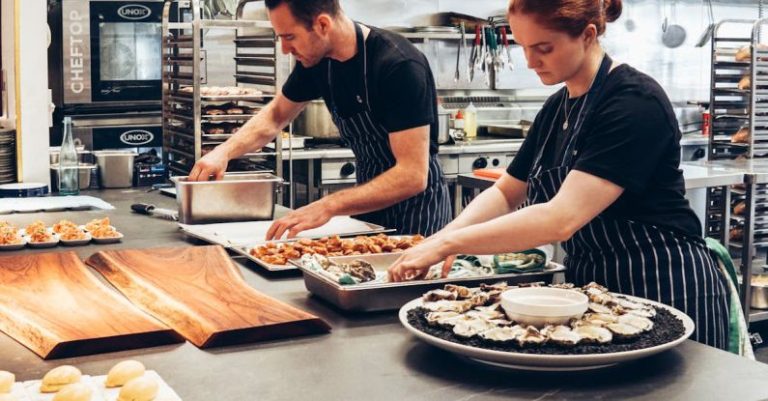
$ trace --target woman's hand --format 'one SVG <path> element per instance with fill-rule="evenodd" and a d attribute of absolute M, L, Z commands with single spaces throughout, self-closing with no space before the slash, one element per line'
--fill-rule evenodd
<path fill-rule="evenodd" d="M 395 263 L 388 268 L 388 276 L 390 282 L 418 280 L 424 279 L 426 275 L 432 266 L 443 261 L 441 276 L 446 277 L 449 272 L 455 258 L 455 256 L 450 255 L 445 251 L 444 241 L 434 238 L 429 238 L 416 246 L 405 251 Z"/>

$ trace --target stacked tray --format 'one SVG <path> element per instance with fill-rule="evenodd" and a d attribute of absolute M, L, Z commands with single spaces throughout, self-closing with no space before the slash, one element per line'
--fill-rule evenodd
<path fill-rule="evenodd" d="M 15 130 L 0 130 L 0 184 L 9 183 L 17 182 L 16 169 L 16 155 Z"/>

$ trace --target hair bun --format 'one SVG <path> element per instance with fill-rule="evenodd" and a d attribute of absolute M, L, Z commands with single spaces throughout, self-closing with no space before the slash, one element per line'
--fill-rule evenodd
<path fill-rule="evenodd" d="M 617 20 L 620 16 L 623 8 L 622 4 L 622 0 L 603 0 L 604 13 L 606 22 L 613 22 Z"/>

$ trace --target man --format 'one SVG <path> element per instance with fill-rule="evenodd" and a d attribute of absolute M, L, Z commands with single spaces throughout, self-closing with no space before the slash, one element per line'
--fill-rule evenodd
<path fill-rule="evenodd" d="M 352 149 L 357 161 L 357 186 L 334 193 L 297 210 L 274 222 L 267 234 L 267 239 L 293 237 L 302 231 L 320 226 L 336 215 L 356 215 L 363 220 L 396 229 L 398 233 L 430 235 L 443 227 L 451 218 L 449 195 L 437 157 L 437 111 L 435 84 L 426 58 L 406 39 L 398 35 L 354 22 L 345 15 L 336 0 L 265 0 L 270 19 L 284 52 L 292 54 L 298 62 L 279 95 L 231 138 L 198 161 L 190 173 L 191 180 L 206 180 L 212 176 L 221 179 L 230 159 L 260 148 L 273 139 L 305 106 L 308 101 L 322 97 L 330 111 L 343 139 Z"/>

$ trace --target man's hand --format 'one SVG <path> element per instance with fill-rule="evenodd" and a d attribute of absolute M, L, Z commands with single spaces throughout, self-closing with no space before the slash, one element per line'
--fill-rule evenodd
<path fill-rule="evenodd" d="M 425 240 L 416 246 L 403 252 L 396 262 L 388 268 L 388 273 L 389 281 L 393 282 L 417 280 L 423 280 L 432 266 L 443 261 L 441 272 L 443 279 L 449 273 L 456 255 L 445 254 L 442 240 L 436 238 Z"/>
<path fill-rule="evenodd" d="M 266 235 L 266 240 L 281 239 L 286 232 L 288 233 L 287 238 L 293 238 L 301 232 L 307 230 L 321 226 L 329 221 L 333 215 L 329 208 L 322 201 L 318 201 L 298 209 L 275 221 L 269 229 Z"/>
<path fill-rule="evenodd" d="M 215 151 L 212 151 L 204 156 L 196 162 L 189 174 L 188 179 L 190 181 L 209 181 L 212 175 L 214 180 L 218 180 L 222 179 L 226 171 L 229 160 L 226 156 Z"/>

